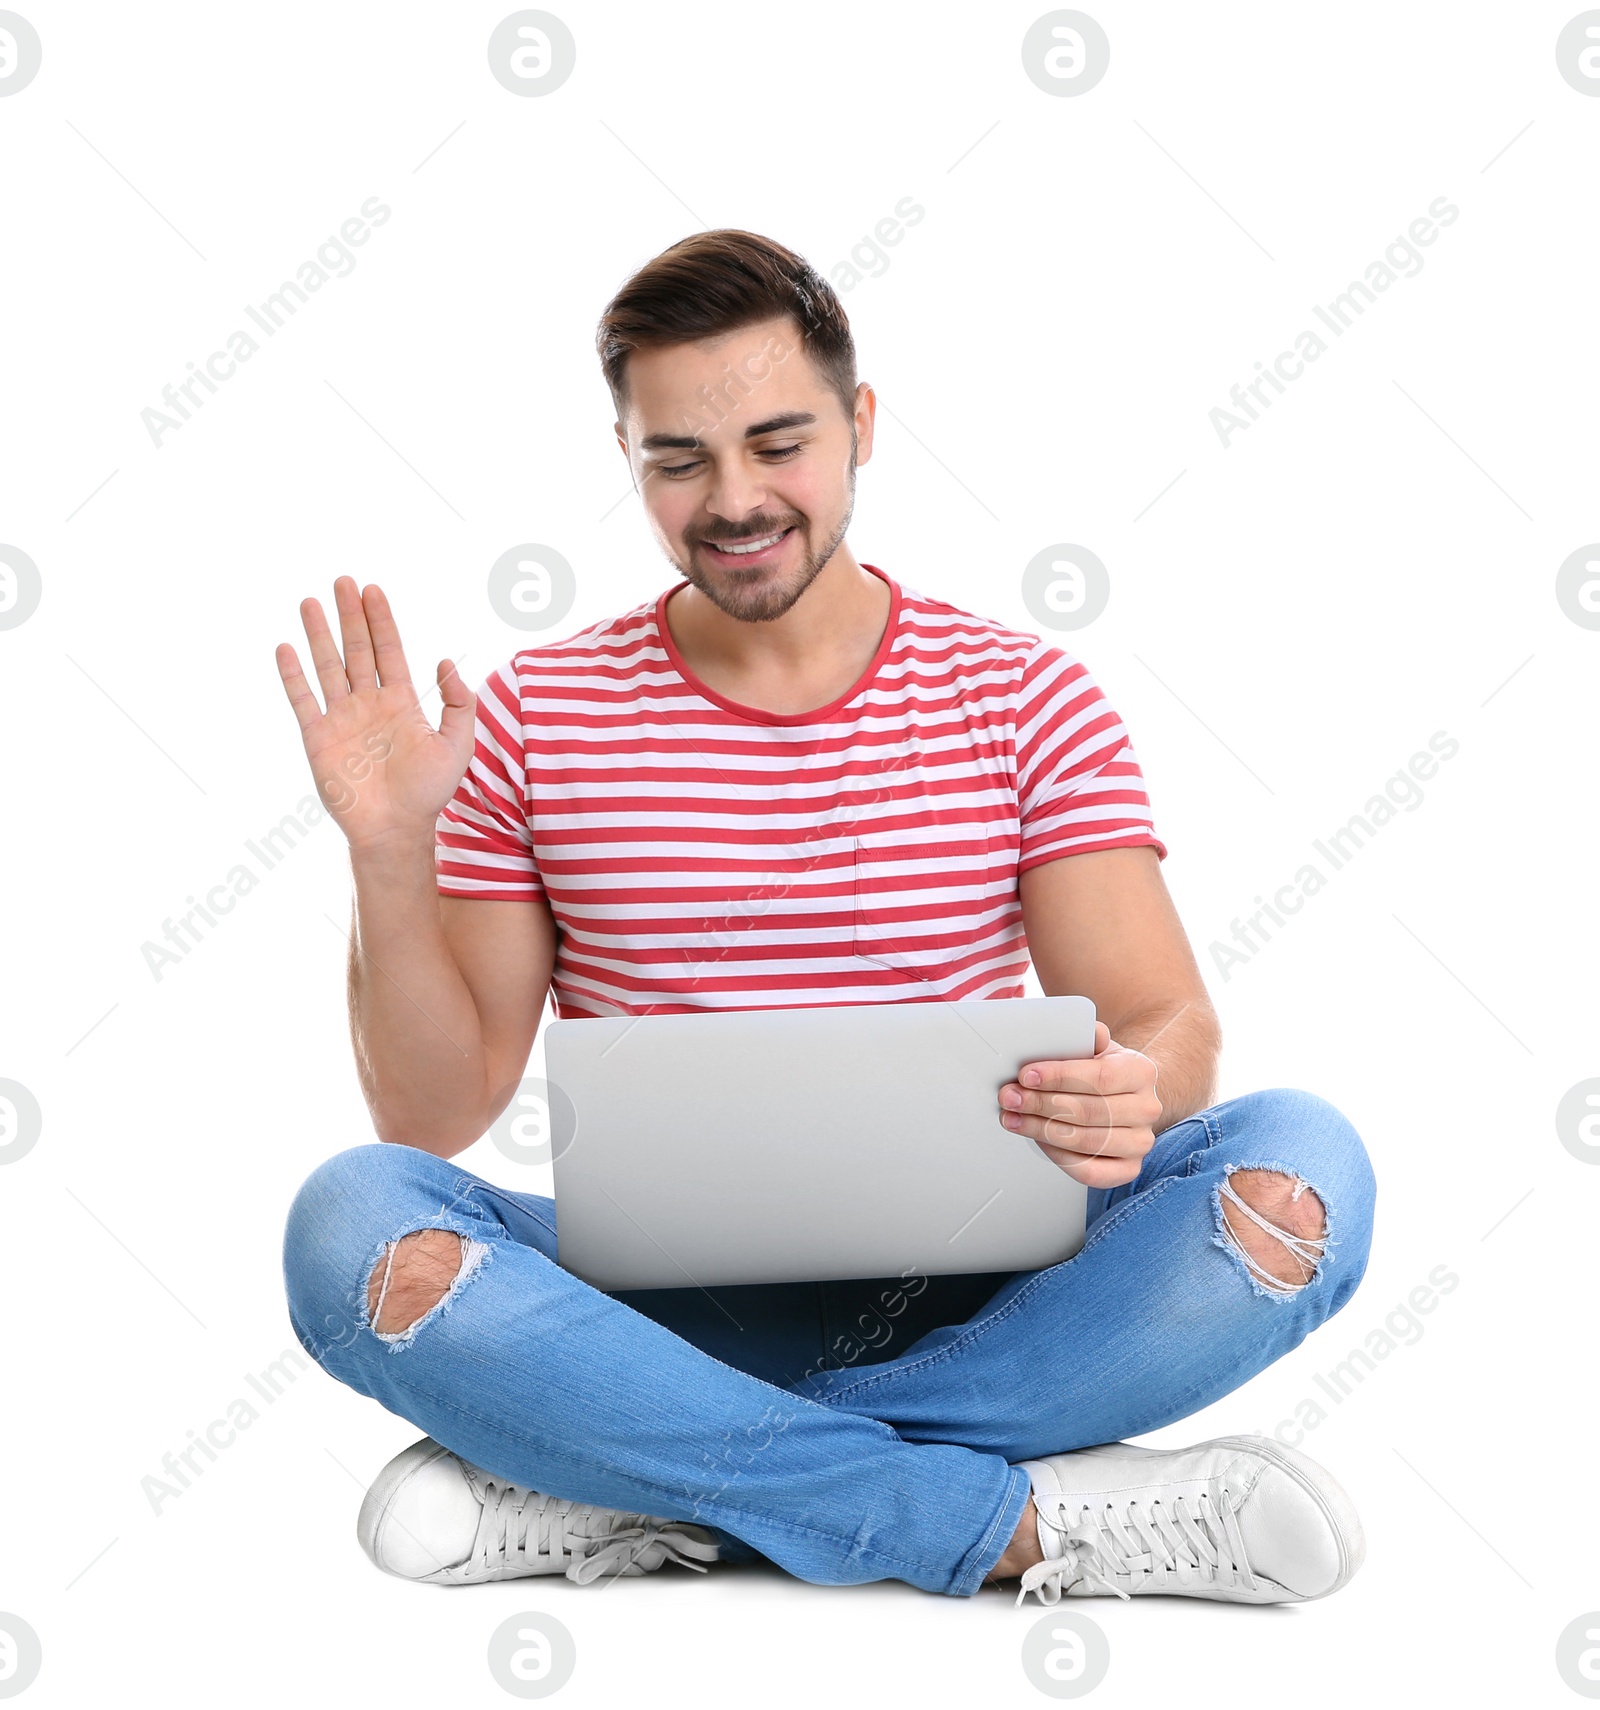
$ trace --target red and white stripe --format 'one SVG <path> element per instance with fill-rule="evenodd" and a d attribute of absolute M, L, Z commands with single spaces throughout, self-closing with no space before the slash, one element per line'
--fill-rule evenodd
<path fill-rule="evenodd" d="M 562 641 L 522 650 L 479 687 L 475 755 L 437 826 L 438 890 L 448 897 L 547 901 L 560 931 L 553 989 L 560 1017 L 1021 996 L 1027 964 L 1017 877 L 1035 865 L 1085 851 L 1149 845 L 1164 859 L 1130 737 L 1086 667 L 1056 647 L 903 586 L 869 565 L 891 588 L 891 613 L 881 645 L 860 682 L 832 706 L 786 717 L 738 705 L 697 680 L 678 653 L 663 612 L 677 588 Z"/>

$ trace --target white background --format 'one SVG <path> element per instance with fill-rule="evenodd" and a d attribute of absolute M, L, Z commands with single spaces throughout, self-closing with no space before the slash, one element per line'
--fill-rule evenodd
<path fill-rule="evenodd" d="M 522 100 L 490 77 L 484 48 L 502 5 L 56 6 L 26 0 L 45 52 L 37 80 L 0 106 L 0 270 L 5 308 L 1 537 L 40 567 L 39 610 L 0 638 L 5 944 L 0 1069 L 42 1104 L 41 1142 L 0 1174 L 7 1394 L 0 1603 L 39 1631 L 45 1664 L 29 1702 L 410 1703 L 449 1693 L 495 1703 L 486 1638 L 519 1609 L 554 1612 L 575 1634 L 579 1666 L 560 1701 L 1036 1703 L 1018 1649 L 1042 1611 L 995 1587 L 962 1602 L 892 1584 L 822 1589 L 761 1569 L 662 1573 L 589 1590 L 550 1579 L 449 1593 L 376 1574 L 353 1537 L 361 1487 L 416 1430 L 308 1368 L 182 1497 L 154 1514 L 139 1485 L 293 1342 L 278 1280 L 283 1214 L 316 1162 L 370 1136 L 342 1010 L 349 876 L 337 830 L 324 823 L 159 981 L 140 952 L 311 787 L 272 651 L 299 634 L 296 603 L 347 571 L 388 590 L 420 679 L 447 653 L 474 684 L 526 642 L 487 603 L 488 565 L 521 540 L 555 546 L 578 574 L 567 635 L 673 584 L 629 491 L 591 341 L 599 309 L 631 269 L 702 224 L 767 232 L 829 271 L 907 195 L 927 214 L 844 301 L 882 411 L 850 544 L 906 585 L 1022 628 L 1021 568 L 1052 542 L 1087 545 L 1111 572 L 1105 615 L 1059 642 L 1091 666 L 1135 737 L 1176 897 L 1226 1028 L 1222 1095 L 1286 1084 L 1330 1097 L 1363 1132 L 1381 1182 L 1373 1262 L 1350 1307 L 1252 1384 L 1152 1441 L 1273 1428 L 1438 1265 L 1460 1286 L 1304 1443 L 1352 1492 L 1370 1535 L 1367 1566 L 1335 1599 L 1291 1609 L 1074 1599 L 1110 1636 L 1111 1670 L 1095 1702 L 1331 1705 L 1381 1690 L 1457 1703 L 1564 1703 L 1556 1636 L 1600 1601 L 1594 1542 L 1591 1236 L 1600 1176 L 1557 1142 L 1557 1100 L 1596 1073 L 1594 632 L 1563 615 L 1555 569 L 1600 531 L 1596 489 L 1595 186 L 1600 109 L 1556 74 L 1567 5 L 1090 5 L 1112 44 L 1102 84 L 1055 99 L 1024 76 L 1020 41 L 1040 7 L 556 5 L 577 40 L 577 71 L 560 91 Z M 154 447 L 139 418 L 373 195 L 393 218 L 190 422 Z M 1442 195 L 1461 210 L 1424 258 L 1225 450 L 1207 419 Z M 1440 731 L 1460 751 L 1264 950 L 1224 979 L 1208 951 Z M 483 1142 L 463 1162 L 507 1186 L 548 1189 Z"/>

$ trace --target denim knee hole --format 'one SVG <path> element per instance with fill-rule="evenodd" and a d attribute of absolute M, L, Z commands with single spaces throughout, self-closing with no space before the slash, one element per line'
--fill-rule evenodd
<path fill-rule="evenodd" d="M 394 1353 L 410 1346 L 420 1332 L 440 1316 L 448 1314 L 464 1287 L 493 1256 L 491 1246 L 448 1224 L 427 1224 L 404 1230 L 383 1242 L 365 1271 L 361 1294 L 362 1326 Z M 420 1312 L 411 1323 L 396 1331 L 381 1331 L 377 1329 L 390 1288 L 395 1256 L 406 1239 L 433 1230 L 455 1234 L 461 1246 L 458 1267 L 438 1298 Z M 376 1277 L 380 1281 L 376 1305 L 370 1304 L 370 1286 Z"/>
<path fill-rule="evenodd" d="M 1331 1211 L 1325 1197 L 1297 1172 L 1280 1163 L 1225 1164 L 1223 1180 L 1213 1191 L 1213 1208 L 1216 1227 L 1212 1242 L 1230 1254 L 1247 1276 L 1255 1293 L 1277 1300 L 1292 1298 L 1316 1280 L 1323 1263 L 1329 1259 L 1331 1246 Z M 1314 1237 L 1298 1235 L 1275 1224 L 1250 1203 L 1232 1186 L 1231 1177 L 1240 1172 L 1279 1176 L 1295 1184 L 1289 1196 L 1291 1204 L 1310 1191 L 1321 1207 L 1322 1234 Z M 1247 1250 L 1225 1212 L 1225 1202 L 1232 1205 L 1242 1217 L 1263 1231 L 1303 1275 L 1293 1280 L 1280 1276 Z"/>

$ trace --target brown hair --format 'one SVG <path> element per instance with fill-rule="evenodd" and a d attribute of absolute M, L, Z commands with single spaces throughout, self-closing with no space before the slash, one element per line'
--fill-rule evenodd
<path fill-rule="evenodd" d="M 630 351 L 700 341 L 769 319 L 788 316 L 800 327 L 803 349 L 841 400 L 847 419 L 853 418 L 857 383 L 854 344 L 847 319 L 833 287 L 800 256 L 772 240 L 744 230 L 720 229 L 696 234 L 672 246 L 634 272 L 607 305 L 597 328 L 596 343 L 604 375 L 620 414 L 626 394 L 626 361 Z"/>

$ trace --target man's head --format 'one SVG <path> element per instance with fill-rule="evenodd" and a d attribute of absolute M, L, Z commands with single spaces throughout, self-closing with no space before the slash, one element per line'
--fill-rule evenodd
<path fill-rule="evenodd" d="M 856 381 L 854 347 L 847 320 L 832 288 L 799 256 L 768 239 L 736 229 L 697 234 L 662 253 L 632 276 L 608 305 L 599 325 L 596 348 L 617 409 L 616 431 L 657 538 L 679 573 L 725 613 L 748 622 L 772 621 L 788 610 L 840 547 L 853 509 L 856 466 L 870 457 L 874 404 L 870 388 Z M 753 551 L 731 551 L 776 536 L 777 542 Z"/>

